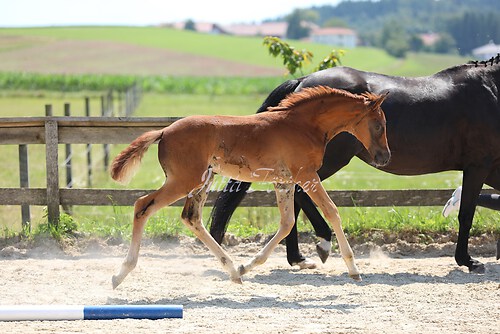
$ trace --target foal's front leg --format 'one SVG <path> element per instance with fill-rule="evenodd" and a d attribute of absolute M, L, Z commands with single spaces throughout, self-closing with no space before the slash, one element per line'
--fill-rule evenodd
<path fill-rule="evenodd" d="M 357 281 L 361 281 L 361 277 L 358 269 L 354 261 L 354 255 L 342 228 L 340 216 L 336 206 L 327 193 L 320 182 L 319 176 L 315 172 L 307 175 L 304 173 L 299 181 L 304 190 L 320 209 L 323 213 L 327 221 L 331 224 L 337 239 L 341 255 L 348 268 L 348 272 L 350 277 Z"/>
<path fill-rule="evenodd" d="M 279 230 L 258 254 L 248 263 L 239 267 L 239 271 L 241 275 L 245 274 L 258 265 L 263 264 L 268 258 L 279 243 L 282 240 L 289 234 L 293 226 L 295 220 L 294 217 L 294 184 L 276 184 L 275 189 L 278 207 L 281 215 Z"/>
<path fill-rule="evenodd" d="M 242 283 L 240 275 L 236 269 L 230 256 L 213 238 L 208 232 L 202 222 L 202 209 L 208 194 L 208 187 L 202 187 L 202 188 L 192 191 L 186 200 L 184 208 L 181 215 L 183 222 L 196 236 L 201 241 L 202 241 L 217 258 L 221 263 L 223 267 L 229 274 L 232 281 L 236 283 Z"/>

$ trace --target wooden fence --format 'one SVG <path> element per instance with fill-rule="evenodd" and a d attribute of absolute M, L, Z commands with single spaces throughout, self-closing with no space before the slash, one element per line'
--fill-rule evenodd
<path fill-rule="evenodd" d="M 20 188 L 0 188 L 0 205 L 47 206 L 49 222 L 58 223 L 60 206 L 82 205 L 95 206 L 106 206 L 110 205 L 127 206 L 132 205 L 137 198 L 152 190 L 85 189 L 65 188 L 59 186 L 58 144 L 122 144 L 129 143 L 144 131 L 166 127 L 179 118 L 140 118 L 118 117 L 29 117 L 27 118 L 0 118 L 0 145 L 19 145 L 20 149 L 26 145 L 43 144 L 46 149 L 46 188 L 31 188 L 21 179 Z M 337 206 L 442 206 L 450 196 L 452 189 L 441 189 L 439 190 L 370 190 L 348 191 L 328 191 Z M 247 195 L 241 205 L 247 207 L 276 205 L 274 193 L 265 191 L 254 191 Z M 217 193 L 209 193 L 207 205 L 212 205 Z M 28 167 L 20 161 L 21 172 Z M 182 200 L 173 205 L 182 205 Z"/>

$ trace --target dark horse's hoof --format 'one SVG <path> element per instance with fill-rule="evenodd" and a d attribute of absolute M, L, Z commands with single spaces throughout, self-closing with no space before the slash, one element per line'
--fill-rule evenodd
<path fill-rule="evenodd" d="M 322 262 L 323 263 L 325 263 L 328 258 L 330 254 L 331 247 L 331 243 L 330 241 L 322 240 L 316 244 L 316 250 L 318 255 Z"/>
<path fill-rule="evenodd" d="M 485 268 L 484 264 L 483 264 L 477 260 L 473 259 L 471 259 L 471 264 L 469 267 L 469 271 L 470 273 L 483 274 L 485 273 Z"/>
<path fill-rule="evenodd" d="M 325 263 L 328 258 L 330 254 L 330 252 L 328 251 L 326 251 L 317 245 L 316 247 L 317 253 L 323 264 L 324 263 Z"/>

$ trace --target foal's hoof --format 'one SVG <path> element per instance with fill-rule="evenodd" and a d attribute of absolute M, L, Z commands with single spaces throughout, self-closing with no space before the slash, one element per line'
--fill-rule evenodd
<path fill-rule="evenodd" d="M 120 279 L 115 275 L 113 275 L 112 278 L 112 284 L 113 290 L 116 289 L 117 286 L 121 284 L 122 280 Z"/>
<path fill-rule="evenodd" d="M 359 275 L 361 274 L 352 274 L 354 275 L 349 275 L 352 279 L 358 282 L 361 282 L 362 280 L 361 276 Z"/>
<path fill-rule="evenodd" d="M 238 268 L 238 272 L 240 276 L 241 276 L 247 273 L 248 272 L 244 265 L 240 265 Z"/>
<path fill-rule="evenodd" d="M 316 263 L 312 260 L 307 258 L 303 260 L 303 261 L 292 264 L 295 265 L 299 266 L 300 269 L 316 269 L 317 267 Z"/>
<path fill-rule="evenodd" d="M 324 239 L 321 240 L 321 241 L 316 244 L 316 250 L 320 259 L 321 259 L 322 263 L 325 263 L 328 258 L 330 254 L 331 246 L 331 241 L 328 241 Z"/>
<path fill-rule="evenodd" d="M 484 264 L 483 264 L 477 260 L 473 259 L 471 259 L 472 262 L 470 268 L 469 266 L 469 271 L 470 273 L 483 274 L 485 273 L 485 268 Z"/>
<path fill-rule="evenodd" d="M 241 277 L 233 277 L 235 278 L 231 278 L 231 281 L 234 283 L 239 284 L 243 284 Z"/>

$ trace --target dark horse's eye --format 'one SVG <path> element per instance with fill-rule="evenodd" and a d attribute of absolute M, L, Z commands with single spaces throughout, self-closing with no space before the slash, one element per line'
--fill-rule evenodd
<path fill-rule="evenodd" d="M 381 124 L 380 123 L 376 123 L 378 124 L 375 124 L 374 129 L 377 133 L 380 133 L 382 130 L 383 129 Z"/>

